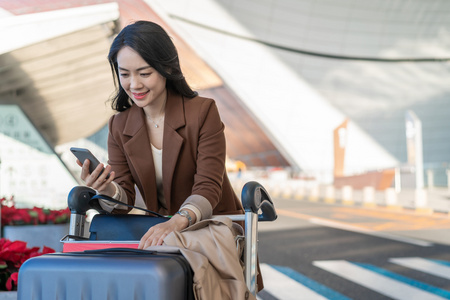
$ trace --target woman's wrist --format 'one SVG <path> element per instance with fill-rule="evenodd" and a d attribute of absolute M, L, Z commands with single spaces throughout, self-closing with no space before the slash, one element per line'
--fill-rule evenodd
<path fill-rule="evenodd" d="M 182 216 L 178 214 L 176 214 L 170 219 L 177 225 L 175 225 L 178 230 L 182 230 L 188 227 L 189 226 L 189 222 L 187 218 Z"/>
<path fill-rule="evenodd" d="M 180 209 L 180 211 L 185 211 L 189 212 L 189 215 L 191 219 L 191 224 L 189 225 L 192 225 L 198 222 L 202 219 L 200 210 L 195 206 L 189 203 L 187 204 L 183 204 Z"/>
<path fill-rule="evenodd" d="M 106 189 L 104 190 L 98 190 L 98 193 L 101 194 L 111 197 L 114 197 L 116 195 L 117 191 L 117 189 L 115 185 L 112 182 L 108 184 Z"/>

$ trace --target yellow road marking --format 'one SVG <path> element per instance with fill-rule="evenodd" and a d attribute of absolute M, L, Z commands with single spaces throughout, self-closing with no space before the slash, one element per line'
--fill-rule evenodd
<path fill-rule="evenodd" d="M 333 221 L 342 225 L 349 225 L 364 229 L 376 231 L 404 231 L 413 230 L 436 229 L 450 229 L 450 218 L 446 217 L 430 216 L 419 216 L 412 214 L 395 213 L 379 210 L 363 208 L 337 207 L 329 207 L 325 210 L 330 211 L 329 217 L 318 217 L 313 214 L 297 213 L 297 212 L 281 209 L 277 209 L 278 214 L 289 217 L 299 218 L 306 220 L 314 219 L 326 221 L 333 220 Z M 350 220 L 355 217 L 359 219 L 362 217 L 368 217 L 367 222 L 351 222 Z M 375 221 L 371 218 L 376 218 L 380 221 Z"/>

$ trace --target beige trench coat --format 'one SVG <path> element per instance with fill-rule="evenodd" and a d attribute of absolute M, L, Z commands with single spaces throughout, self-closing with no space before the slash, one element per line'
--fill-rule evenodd
<path fill-rule="evenodd" d="M 187 228 L 180 232 L 173 232 L 165 238 L 163 246 L 156 246 L 148 247 L 147 250 L 152 250 L 162 252 L 181 252 L 183 256 L 187 259 L 194 273 L 194 292 L 196 300 L 202 300 L 221 299 L 225 300 L 256 299 L 254 295 L 250 293 L 245 283 L 243 269 L 241 263 L 239 251 L 236 246 L 235 237 L 238 235 L 242 235 L 243 231 L 241 227 L 226 217 L 216 217 L 216 218 L 201 221 Z"/>

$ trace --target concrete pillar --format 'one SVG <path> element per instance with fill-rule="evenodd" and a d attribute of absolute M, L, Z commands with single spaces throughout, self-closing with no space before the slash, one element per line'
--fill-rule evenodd
<path fill-rule="evenodd" d="M 400 168 L 396 167 L 398 168 L 395 168 L 395 172 L 394 183 L 395 189 L 397 193 L 401 192 L 401 175 Z"/>
<path fill-rule="evenodd" d="M 352 205 L 354 204 L 353 195 L 353 188 L 350 186 L 343 186 L 342 191 L 342 200 L 343 204 L 348 205 Z"/>
<path fill-rule="evenodd" d="M 334 186 L 330 185 L 325 187 L 325 202 L 328 203 L 335 203 L 336 199 L 335 198 L 335 190 Z"/>
<path fill-rule="evenodd" d="M 283 184 L 281 188 L 282 190 L 282 198 L 287 199 L 291 199 L 292 197 L 293 192 L 294 188 L 293 189 L 294 184 L 292 180 L 289 180 Z"/>
<path fill-rule="evenodd" d="M 396 188 L 387 188 L 385 191 L 385 199 L 386 207 L 390 209 L 397 209 L 395 210 L 401 209 L 401 207 L 398 203 L 398 199 L 396 190 L 394 189 Z"/>
<path fill-rule="evenodd" d="M 304 183 L 299 181 L 295 186 L 294 197 L 295 199 L 299 200 L 303 200 L 305 196 L 305 188 Z"/>
<path fill-rule="evenodd" d="M 312 202 L 317 202 L 319 199 L 319 188 L 318 184 L 314 184 L 310 187 L 308 200 Z"/>
<path fill-rule="evenodd" d="M 449 192 L 450 190 L 450 169 L 448 169 L 446 170 L 447 178 L 447 185 Z"/>
<path fill-rule="evenodd" d="M 363 188 L 363 205 L 367 207 L 374 207 L 376 206 L 375 199 L 375 191 L 374 187 L 368 186 Z"/>
<path fill-rule="evenodd" d="M 273 181 L 271 185 L 271 196 L 275 198 L 277 198 L 281 196 L 281 189 L 280 182 L 278 181 Z"/>
<path fill-rule="evenodd" d="M 429 207 L 428 208 L 427 190 L 423 189 L 416 189 L 415 192 L 415 208 L 416 212 L 430 214 L 434 211 Z"/>

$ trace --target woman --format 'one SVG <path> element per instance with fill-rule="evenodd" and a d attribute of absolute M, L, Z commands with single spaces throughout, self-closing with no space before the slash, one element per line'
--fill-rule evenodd
<path fill-rule="evenodd" d="M 129 204 L 134 204 L 136 184 L 143 197 L 147 209 L 168 215 L 174 215 L 170 220 L 152 227 L 141 239 L 139 248 L 162 244 L 164 239 L 170 232 L 181 230 L 203 219 L 209 218 L 213 215 L 244 213 L 238 198 L 234 192 L 225 171 L 225 157 L 226 151 L 224 129 L 215 102 L 211 99 L 199 97 L 188 85 L 180 68 L 177 51 L 169 36 L 158 24 L 145 21 L 139 21 L 125 27 L 113 41 L 108 57 L 116 84 L 117 90 L 111 105 L 119 113 L 111 117 L 109 124 L 108 151 L 109 159 L 105 172 L 99 174 L 104 165 L 100 164 L 90 175 L 88 159 L 82 166 L 81 177 L 87 185 L 108 196 Z M 128 213 L 126 206 L 109 206 L 103 202 L 102 206 L 115 213 Z"/>

